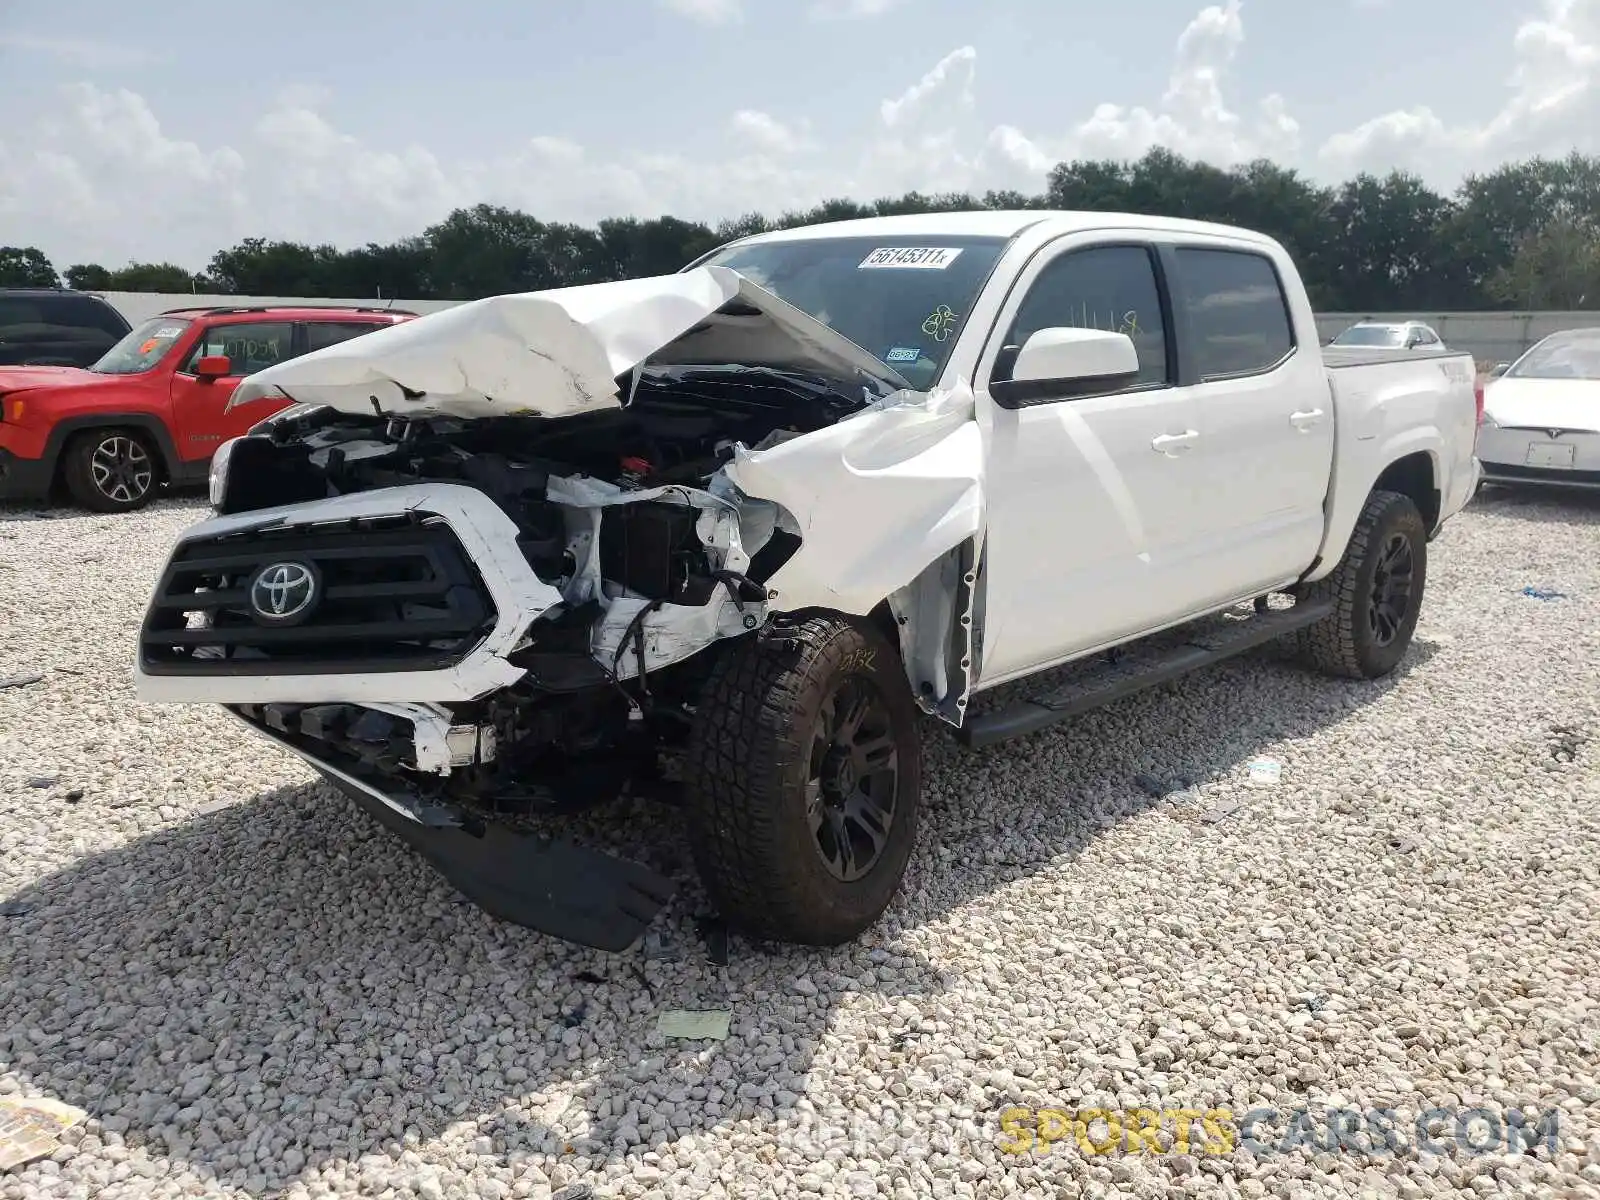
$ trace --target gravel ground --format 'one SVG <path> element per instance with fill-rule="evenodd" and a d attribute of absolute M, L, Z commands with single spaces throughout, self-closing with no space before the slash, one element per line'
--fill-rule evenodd
<path fill-rule="evenodd" d="M 972 755 L 940 737 L 930 745 L 927 817 L 906 889 L 887 919 L 859 944 L 823 953 L 733 943 L 728 967 L 707 961 L 693 888 L 661 919 L 662 945 L 610 957 L 487 919 L 296 764 L 213 711 L 134 704 L 128 662 L 147 590 L 175 530 L 202 514 L 191 500 L 120 518 L 0 511 L 0 676 L 43 671 L 42 681 L 0 693 L 0 1093 L 48 1094 L 92 1114 L 51 1159 L 0 1177 L 0 1197 L 331 1196 L 595 1196 L 1600 1195 L 1600 739 L 1600 501 L 1490 497 L 1461 515 L 1434 547 L 1423 627 L 1403 671 L 1375 685 L 1320 680 L 1264 652 L 1008 747 Z M 1012 1154 L 999 1115 L 1009 1108 L 1396 1109 L 1402 1122 L 1435 1105 L 1559 1113 L 1555 1147 L 1521 1155 L 1295 1146 L 1277 1154 L 1159 1135 L 1159 1153 L 1088 1154 L 1071 1138 Z M 654 1028 L 660 1009 L 732 1009 L 727 1042 L 666 1042 Z M 1248 787 L 1245 764 L 1263 754 L 1284 764 L 1276 785 Z M 1271 1147 L 1286 1128 L 1268 1121 L 1256 1135 Z"/>

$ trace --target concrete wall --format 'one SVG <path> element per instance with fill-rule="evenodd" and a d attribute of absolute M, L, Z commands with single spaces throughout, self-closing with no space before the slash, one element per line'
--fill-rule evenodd
<path fill-rule="evenodd" d="M 1318 313 L 1318 326 L 1324 342 L 1349 325 L 1362 320 L 1424 320 L 1436 328 L 1448 346 L 1472 352 L 1479 360 L 1489 362 L 1511 361 L 1544 336 L 1562 329 L 1600 326 L 1600 311 L 1589 312 L 1393 313 Z M 457 301 L 353 298 L 329 299 L 248 296 L 161 294 L 106 292 L 103 296 L 134 324 L 169 309 L 188 306 L 240 306 L 302 304 L 398 308 L 425 314 L 453 306 Z"/>
<path fill-rule="evenodd" d="M 1351 324 L 1366 320 L 1386 321 L 1421 320 L 1431 325 L 1450 348 L 1471 351 L 1479 361 L 1494 363 L 1512 361 L 1542 338 L 1561 330 L 1600 327 L 1600 311 L 1558 312 L 1525 312 L 1434 313 L 1422 312 L 1360 313 L 1327 313 L 1317 315 L 1319 330 L 1325 342 Z"/>

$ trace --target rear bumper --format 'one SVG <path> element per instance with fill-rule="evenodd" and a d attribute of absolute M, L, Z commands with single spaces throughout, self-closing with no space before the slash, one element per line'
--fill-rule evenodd
<path fill-rule="evenodd" d="M 21 501 L 46 499 L 50 491 L 53 476 L 52 463 L 49 459 L 30 459 L 20 457 L 0 446 L 0 501 Z"/>
<path fill-rule="evenodd" d="M 412 848 L 465 897 L 499 919 L 589 947 L 616 953 L 632 945 L 676 892 L 676 883 L 652 870 L 565 839 L 522 833 L 410 786 L 401 774 L 372 772 L 351 761 L 323 758 L 306 740 L 273 728 L 273 706 L 229 711 L 257 733 L 302 758 L 361 809 Z M 464 746 L 441 714 L 430 715 L 429 705 L 387 709 L 406 727 L 401 766 L 428 771 L 425 760 L 442 753 L 456 760 L 450 767 L 463 766 Z"/>
<path fill-rule="evenodd" d="M 1492 484 L 1590 489 L 1600 489 L 1600 470 L 1538 468 L 1501 463 L 1484 462 L 1483 481 Z"/>

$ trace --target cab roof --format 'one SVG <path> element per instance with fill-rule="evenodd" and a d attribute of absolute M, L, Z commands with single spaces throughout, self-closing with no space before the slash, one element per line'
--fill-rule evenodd
<path fill-rule="evenodd" d="M 878 236 L 888 238 L 956 236 L 1011 238 L 1031 229 L 1052 236 L 1090 230 L 1133 230 L 1218 236 L 1269 244 L 1270 237 L 1238 227 L 1216 223 L 1128 213 L 1075 210 L 968 210 L 852 219 L 796 227 L 757 234 L 738 240 L 743 244 L 839 237 Z"/>

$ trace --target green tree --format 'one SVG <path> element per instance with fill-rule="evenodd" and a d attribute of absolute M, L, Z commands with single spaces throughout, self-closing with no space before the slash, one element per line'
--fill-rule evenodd
<path fill-rule="evenodd" d="M 64 277 L 68 287 L 80 291 L 97 291 L 110 289 L 111 272 L 100 264 L 77 264 L 67 268 Z"/>
<path fill-rule="evenodd" d="M 1510 263 L 1498 271 L 1490 282 L 1490 293 L 1494 298 L 1523 310 L 1555 309 L 1568 310 L 1600 308 L 1600 233 L 1593 222 L 1568 213 L 1551 218 L 1541 229 L 1521 235 Z"/>
<path fill-rule="evenodd" d="M 204 282 L 179 265 L 168 263 L 131 263 L 126 266 L 108 272 L 105 290 L 156 293 L 186 293 L 199 290 Z"/>
<path fill-rule="evenodd" d="M 34 247 L 0 246 L 0 286 L 13 287 L 37 287 L 52 288 L 60 286 L 60 280 L 53 265 L 43 252 Z"/>

